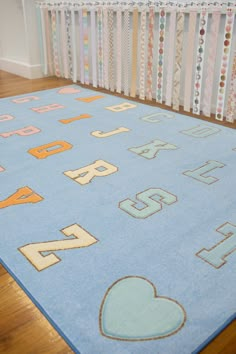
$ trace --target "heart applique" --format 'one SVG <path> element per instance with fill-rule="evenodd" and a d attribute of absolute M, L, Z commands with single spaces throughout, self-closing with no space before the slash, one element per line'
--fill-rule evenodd
<path fill-rule="evenodd" d="M 67 86 L 69 87 L 64 87 L 59 90 L 58 91 L 59 94 L 72 94 L 79 93 L 81 90 L 74 87 L 71 87 Z"/>
<path fill-rule="evenodd" d="M 144 278 L 135 276 L 128 276 L 118 280 L 107 290 L 101 305 L 99 320 L 100 330 L 103 335 L 111 339 L 130 341 L 139 341 L 159 339 L 172 335 L 179 331 L 183 326 L 186 320 L 186 314 L 184 308 L 176 301 L 167 297 L 158 296 L 155 286 L 148 280 Z"/>

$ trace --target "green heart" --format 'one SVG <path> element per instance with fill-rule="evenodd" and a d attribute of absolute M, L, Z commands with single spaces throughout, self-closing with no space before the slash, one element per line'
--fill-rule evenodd
<path fill-rule="evenodd" d="M 156 290 L 153 284 L 143 277 L 128 276 L 117 281 L 107 290 L 102 303 L 100 311 L 100 330 L 103 335 L 112 339 L 132 341 L 159 339 L 173 334 L 180 330 L 185 323 L 186 317 L 184 308 L 178 303 L 170 298 L 157 296 Z"/>

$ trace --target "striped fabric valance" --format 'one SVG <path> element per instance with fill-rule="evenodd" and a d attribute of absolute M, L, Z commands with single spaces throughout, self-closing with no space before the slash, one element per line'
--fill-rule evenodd
<path fill-rule="evenodd" d="M 151 1 L 147 2 L 121 1 L 85 1 L 81 2 L 71 1 L 52 1 L 44 2 L 37 2 L 37 10 L 44 75 L 53 74 L 59 77 L 71 78 L 75 82 L 79 82 L 103 88 L 130 96 L 166 104 L 176 110 L 182 105 L 185 111 L 208 116 L 214 113 L 216 120 L 236 121 L 236 26 L 235 22 L 236 4 L 231 2 L 194 2 L 189 3 L 169 1 Z"/>

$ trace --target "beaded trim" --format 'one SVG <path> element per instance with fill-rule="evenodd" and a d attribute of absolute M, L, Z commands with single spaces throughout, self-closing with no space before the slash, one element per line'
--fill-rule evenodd
<path fill-rule="evenodd" d="M 145 99 L 145 55 L 146 35 L 146 10 L 143 10 L 141 14 L 140 36 L 140 71 L 139 90 L 139 98 L 141 99 Z"/>
<path fill-rule="evenodd" d="M 196 66 L 195 77 L 194 87 L 193 102 L 193 113 L 196 114 L 200 114 L 201 92 L 202 88 L 203 72 L 204 63 L 205 51 L 205 46 L 207 30 L 208 17 L 208 13 L 207 13 L 204 8 L 200 16 L 199 31 L 198 43 L 197 54 Z"/>
<path fill-rule="evenodd" d="M 221 63 L 220 75 L 219 79 L 218 88 L 217 102 L 215 118 L 222 121 L 223 120 L 225 103 L 226 89 L 227 76 L 229 64 L 230 56 L 230 52 L 232 45 L 232 38 L 234 23 L 234 16 L 231 10 L 232 9 L 229 9 L 226 16 L 226 19 L 224 35 L 224 42 L 223 53 Z"/>
<path fill-rule="evenodd" d="M 194 0 L 189 3 L 183 2 L 179 0 L 169 1 L 157 1 L 153 0 L 149 1 L 131 1 L 122 1 L 102 0 L 98 0 L 94 2 L 87 0 L 82 1 L 80 0 L 64 1 L 52 0 L 50 1 L 36 1 L 37 6 L 53 8 L 53 7 L 66 8 L 72 8 L 77 9 L 82 7 L 91 8 L 96 8 L 101 6 L 112 7 L 116 9 L 121 7 L 132 10 L 134 6 L 137 6 L 140 10 L 146 8 L 153 6 L 160 8 L 164 7 L 168 7 L 171 9 L 179 9 L 183 10 L 196 9 L 201 9 L 202 7 L 209 8 L 222 8 L 233 7 L 236 9 L 235 1 L 204 1 Z"/>
<path fill-rule="evenodd" d="M 158 49 L 157 70 L 157 80 L 156 97 L 156 101 L 162 103 L 163 98 L 162 95 L 163 87 L 164 61 L 164 57 L 165 37 L 166 17 L 166 13 L 164 9 L 162 9 L 160 13 L 159 20 L 159 34 Z"/>
<path fill-rule="evenodd" d="M 152 86 L 153 66 L 153 51 L 154 31 L 154 9 L 150 7 L 149 18 L 148 37 L 148 53 L 147 72 L 147 92 L 146 97 L 148 100 L 152 100 Z"/>
<path fill-rule="evenodd" d="M 236 52 L 235 50 L 234 57 L 232 70 L 230 86 L 230 90 L 228 100 L 226 117 L 226 121 L 230 122 L 234 122 L 235 119 L 236 121 Z"/>

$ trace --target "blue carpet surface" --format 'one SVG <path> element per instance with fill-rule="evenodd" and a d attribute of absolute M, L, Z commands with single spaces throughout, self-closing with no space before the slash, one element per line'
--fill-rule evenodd
<path fill-rule="evenodd" d="M 1 261 L 35 303 L 76 352 L 83 354 L 186 354 L 196 352 L 235 317 L 236 305 L 236 192 L 236 131 L 231 129 L 117 97 L 72 86 L 1 99 L 0 124 L 0 255 Z"/>

